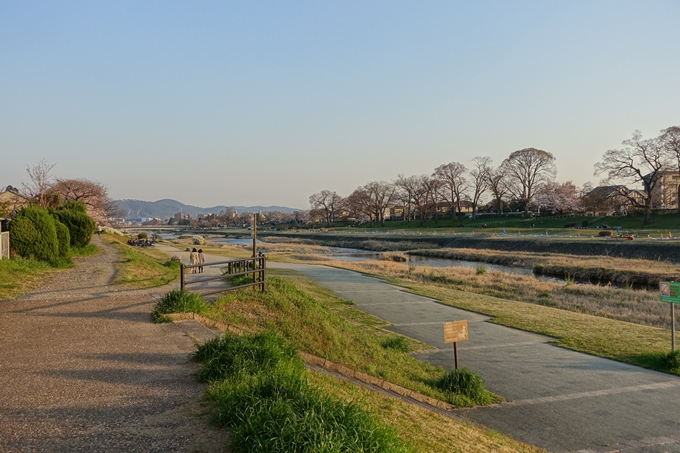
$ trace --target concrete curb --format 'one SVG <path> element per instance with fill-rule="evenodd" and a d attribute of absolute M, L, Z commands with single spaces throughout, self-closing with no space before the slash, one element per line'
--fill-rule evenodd
<path fill-rule="evenodd" d="M 299 354 L 305 363 L 318 366 L 325 369 L 362 382 L 379 387 L 388 392 L 394 393 L 403 396 L 444 411 L 450 411 L 455 408 L 447 403 L 400 386 L 380 378 L 375 377 L 303 351 L 299 351 Z M 192 312 L 186 313 L 177 313 L 165 315 L 174 322 L 175 321 L 194 320 L 210 328 L 216 328 L 224 332 L 228 332 L 238 335 L 243 335 L 249 333 L 253 333 L 237 327 L 222 323 Z"/>

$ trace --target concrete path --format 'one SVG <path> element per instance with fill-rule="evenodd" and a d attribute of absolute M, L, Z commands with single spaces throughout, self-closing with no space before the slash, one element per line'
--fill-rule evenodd
<path fill-rule="evenodd" d="M 443 343 L 442 322 L 468 319 L 471 340 L 459 344 L 459 364 L 478 372 L 485 380 L 489 389 L 509 401 L 493 407 L 459 410 L 465 417 L 524 442 L 555 452 L 586 451 L 602 452 L 621 451 L 640 453 L 665 452 L 680 452 L 680 378 L 548 345 L 550 338 L 489 323 L 486 316 L 446 306 L 430 299 L 405 292 L 399 288 L 355 272 L 321 266 L 275 263 L 268 263 L 269 267 L 292 269 L 302 272 L 340 297 L 355 302 L 357 308 L 389 322 L 388 329 L 422 341 L 436 347 L 438 351 L 416 354 L 417 358 L 448 369 L 453 367 L 453 347 Z"/>
<path fill-rule="evenodd" d="M 228 432 L 210 426 L 202 414 L 205 410 L 200 404 L 204 386 L 197 383 L 193 375 L 199 366 L 188 358 L 194 347 L 192 339 L 174 324 L 152 324 L 150 317 L 155 293 L 164 294 L 169 288 L 133 289 L 110 284 L 114 273 L 113 263 L 118 260 L 116 250 L 95 237 L 93 241 L 102 249 L 101 255 L 80 259 L 76 268 L 56 274 L 38 290 L 19 299 L 0 301 L 0 452 L 171 452 L 214 453 L 226 451 Z"/>

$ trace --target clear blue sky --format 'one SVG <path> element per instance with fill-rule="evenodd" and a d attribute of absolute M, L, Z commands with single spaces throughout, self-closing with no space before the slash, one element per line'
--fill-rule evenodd
<path fill-rule="evenodd" d="M 468 165 L 474 156 L 491 156 L 496 165 L 515 150 L 534 146 L 556 155 L 559 181 L 596 182 L 592 167 L 607 149 L 615 148 L 637 128 L 648 137 L 657 136 L 660 129 L 680 124 L 680 1 L 431 1 L 245 2 L 115 1 L 51 2 L 0 0 L 0 186 L 19 185 L 26 179 L 25 167 L 44 158 L 55 164 L 54 175 L 66 178 L 84 177 L 106 184 L 112 197 L 151 200 L 170 197 L 191 205 L 283 205 L 307 209 L 309 195 L 326 188 L 344 195 L 370 181 L 431 172 L 439 165 L 456 160 Z"/>

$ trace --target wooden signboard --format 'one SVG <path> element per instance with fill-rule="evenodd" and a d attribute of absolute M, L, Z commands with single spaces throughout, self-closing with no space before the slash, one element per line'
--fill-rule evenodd
<path fill-rule="evenodd" d="M 444 323 L 444 342 L 447 343 L 456 343 L 456 342 L 468 340 L 468 324 L 467 320 L 463 320 L 459 321 L 455 321 Z"/>

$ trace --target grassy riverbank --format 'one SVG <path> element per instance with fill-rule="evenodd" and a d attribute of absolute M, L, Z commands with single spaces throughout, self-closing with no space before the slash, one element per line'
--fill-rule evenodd
<path fill-rule="evenodd" d="M 469 403 L 454 395 L 449 395 L 436 386 L 445 371 L 414 359 L 408 353 L 429 347 L 421 343 L 382 329 L 383 321 L 353 308 L 349 302 L 331 295 L 330 291 L 291 271 L 271 270 L 276 276 L 269 277 L 267 294 L 245 289 L 231 294 L 210 305 L 182 304 L 184 309 L 200 312 L 204 315 L 250 332 L 274 332 L 296 349 L 303 350 L 434 397 L 464 405 Z M 471 452 L 539 452 L 543 450 L 520 443 L 491 431 L 466 424 L 358 387 L 323 374 L 307 373 L 305 379 L 313 389 L 328 398 L 354 406 L 395 431 L 411 451 L 419 452 L 444 451 Z M 220 424 L 232 425 L 231 413 L 236 410 L 234 398 L 251 398 L 247 385 L 234 389 L 235 393 L 223 393 L 223 384 L 217 383 L 208 390 L 208 398 L 216 403 L 210 409 Z M 297 441 L 306 439 L 308 432 L 293 434 L 286 428 L 286 435 L 294 435 Z M 251 403 L 259 407 L 262 403 L 259 397 Z M 214 374 L 207 372 L 199 375 L 203 379 Z M 257 417 L 250 422 L 254 426 L 261 420 Z M 273 424 L 277 415 L 272 412 L 270 419 Z M 267 432 L 263 426 L 258 432 Z"/>
<path fill-rule="evenodd" d="M 139 287 L 149 287 L 162 286 L 179 279 L 179 263 L 171 261 L 166 254 L 153 248 L 143 248 L 133 247 L 126 244 L 128 238 L 123 236 L 111 234 L 106 234 L 101 237 L 117 248 L 121 253 L 121 260 L 116 263 L 116 275 L 113 282 Z"/>

